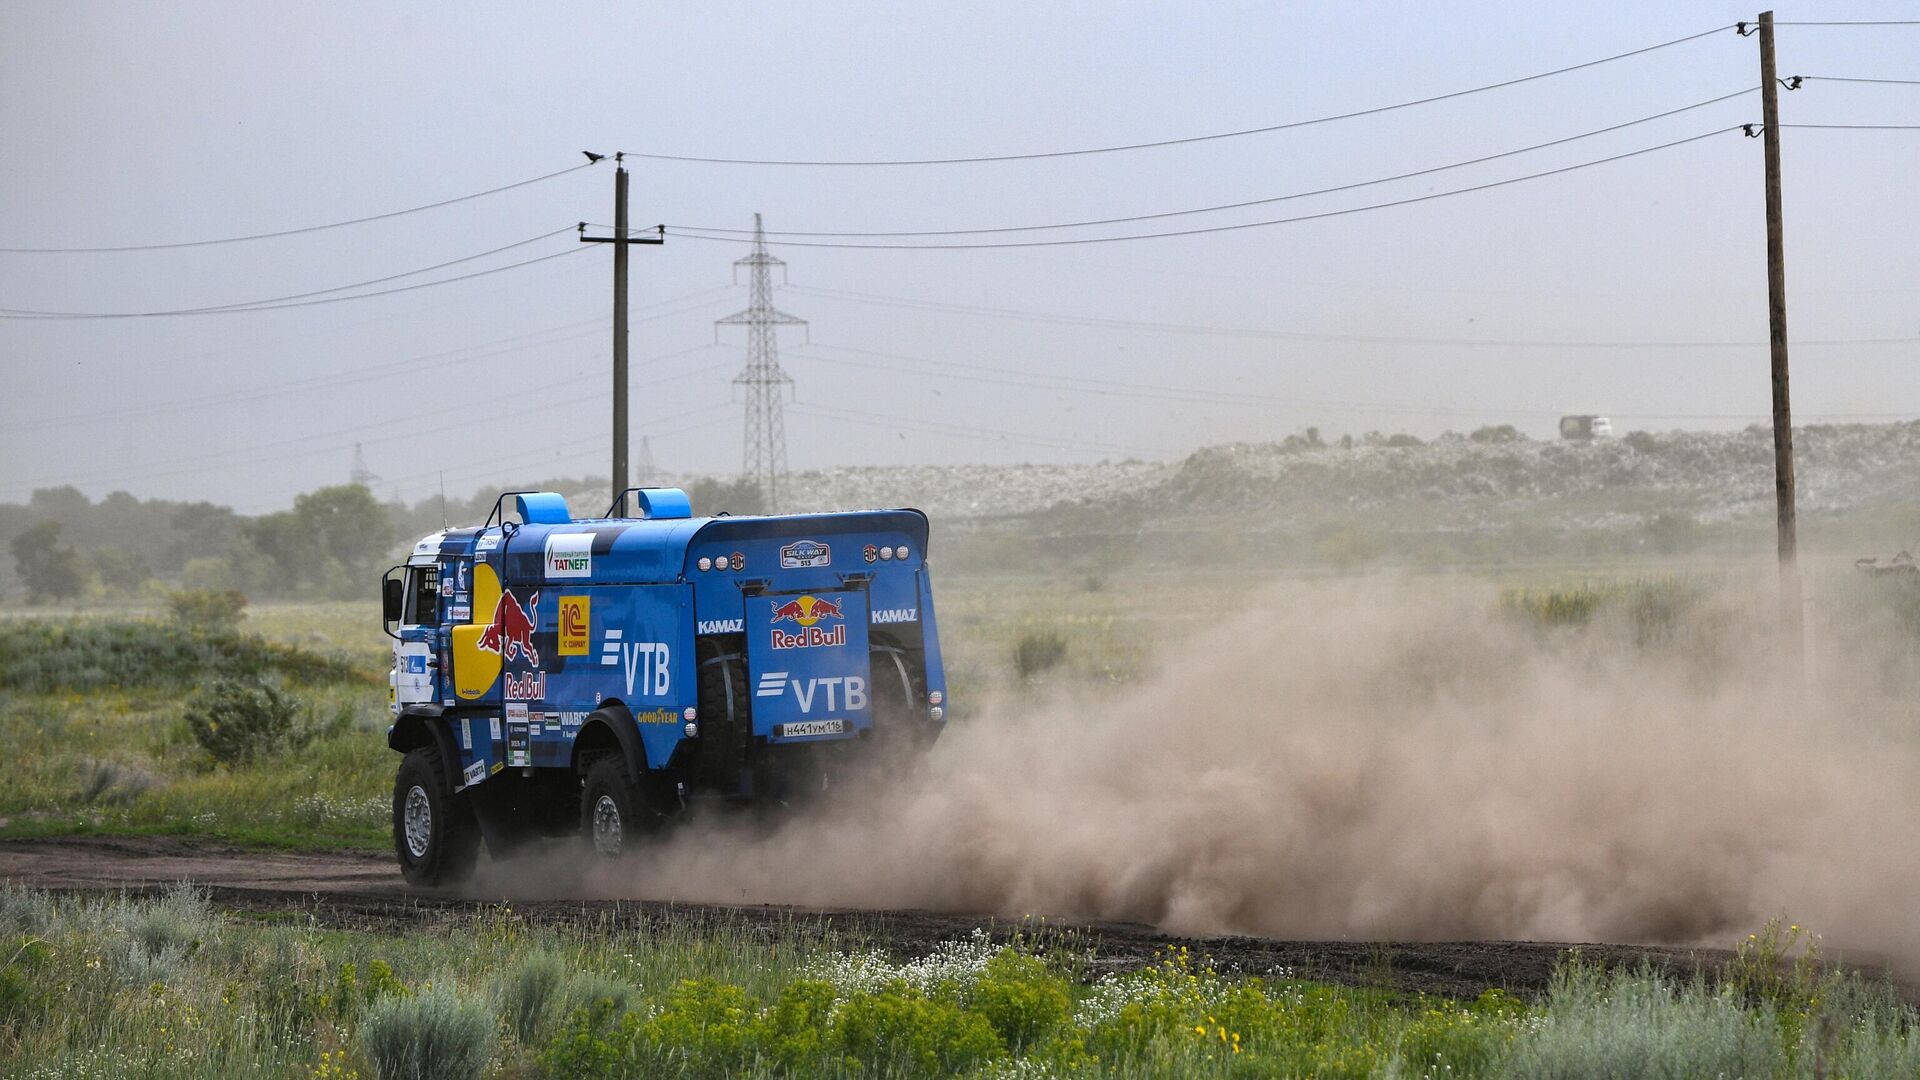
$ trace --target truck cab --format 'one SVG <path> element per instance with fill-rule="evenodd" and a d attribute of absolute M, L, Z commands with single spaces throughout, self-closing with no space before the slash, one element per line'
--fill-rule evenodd
<path fill-rule="evenodd" d="M 754 517 L 696 517 L 679 489 L 653 488 L 626 491 L 601 518 L 574 518 L 563 497 L 551 492 L 507 492 L 483 525 L 427 535 L 382 583 L 387 632 L 393 639 L 391 748 L 404 754 L 394 794 L 394 847 L 410 883 L 451 884 L 472 869 L 482 843 L 496 859 L 535 837 L 577 832 L 598 857 L 617 857 L 692 804 L 795 801 L 843 776 L 924 748 L 940 733 L 948 708 L 926 553 L 928 520 L 916 509 Z"/>

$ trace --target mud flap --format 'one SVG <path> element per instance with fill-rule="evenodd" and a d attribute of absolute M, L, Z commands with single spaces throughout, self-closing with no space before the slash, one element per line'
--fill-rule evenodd
<path fill-rule="evenodd" d="M 852 738 L 871 726 L 871 684 L 868 653 L 868 599 L 863 589 L 798 593 L 766 593 L 747 598 L 745 618 L 753 732 L 771 743 L 826 741 Z"/>

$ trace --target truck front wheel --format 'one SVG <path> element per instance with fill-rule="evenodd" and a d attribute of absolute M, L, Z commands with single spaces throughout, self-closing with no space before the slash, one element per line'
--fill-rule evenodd
<path fill-rule="evenodd" d="M 581 832 L 592 851 L 603 858 L 613 859 L 632 852 L 644 836 L 658 830 L 665 818 L 648 784 L 629 781 L 625 765 L 618 754 L 606 754 L 594 761 L 587 770 L 581 799 Z"/>
<path fill-rule="evenodd" d="M 470 807 L 452 791 L 437 750 L 429 746 L 408 751 L 398 771 L 393 800 L 392 827 L 398 861 L 408 884 L 427 887 L 456 884 L 471 875 L 482 840 Z"/>

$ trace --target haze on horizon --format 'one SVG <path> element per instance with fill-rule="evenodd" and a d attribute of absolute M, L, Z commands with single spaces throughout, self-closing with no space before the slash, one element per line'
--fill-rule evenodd
<path fill-rule="evenodd" d="M 81 3 L 0 8 L 0 143 L 8 147 L 0 248 L 160 244 L 295 228 L 412 207 L 576 166 L 582 151 L 816 159 L 1018 154 L 1210 134 L 1391 104 L 1563 67 L 1754 17 L 1744 7 L 1636 2 L 1600 7 L 1453 5 L 1109 5 L 1080 11 L 999 3 L 933 10 L 856 3 L 642 11 L 603 6 L 198 5 L 188 10 Z M 790 270 L 774 301 L 811 326 L 781 333 L 781 360 L 797 384 L 786 418 L 790 467 L 1173 457 L 1216 442 L 1383 430 L 1430 436 L 1506 422 L 1544 439 L 1562 412 L 1601 411 L 1620 429 L 1739 428 L 1769 415 L 1760 142 L 1735 133 L 1548 178 L 1390 209 L 1206 235 L 1039 249 L 899 252 L 776 245 Z M 0 503 L 69 482 L 87 493 L 216 500 L 252 514 L 344 477 L 358 443 L 384 497 L 419 498 L 556 475 L 606 475 L 609 251 L 560 235 L 402 284 L 568 251 L 527 269 L 360 301 L 235 314 L 80 320 L 0 318 Z M 1379 115 L 1267 134 L 1125 153 L 933 167 L 803 168 L 634 160 L 634 222 L 786 230 L 964 229 L 1116 217 L 1252 200 L 1420 170 L 1578 134 L 1757 86 L 1755 43 L 1726 32 L 1585 71 Z M 1785 131 L 1786 233 L 1797 421 L 1920 418 L 1916 131 Z M 217 305 L 331 288 L 459 258 L 611 214 L 611 161 L 554 180 L 416 215 L 260 242 L 125 253 L 0 253 L 0 309 L 123 312 Z M 634 432 L 673 473 L 730 473 L 740 469 L 739 330 L 715 336 L 711 321 L 747 305 L 730 265 L 746 245 L 677 236 L 633 255 Z M 1751 95 L 1520 157 L 1377 186 L 1211 215 L 1036 235 L 1081 237 L 1262 220 L 1398 200 L 1589 161 L 1761 118 Z M 1780 73 L 1910 80 L 1920 68 L 1920 28 L 1781 28 Z M 1786 123 L 1920 124 L 1920 88 L 1816 81 L 1781 98 Z M 1778 4 L 1779 20 L 1910 18 L 1909 6 L 1862 2 Z"/>

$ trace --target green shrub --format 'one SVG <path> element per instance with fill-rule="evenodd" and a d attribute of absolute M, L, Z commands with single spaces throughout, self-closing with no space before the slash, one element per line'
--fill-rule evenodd
<path fill-rule="evenodd" d="M 636 1014 L 619 1010 L 612 1000 L 604 998 L 574 1012 L 563 1031 L 538 1054 L 538 1065 L 550 1077 L 565 1077 L 571 1080 L 616 1080 L 647 1075 L 640 1062 L 642 1045 L 641 1022 Z"/>
<path fill-rule="evenodd" d="M 1031 633 L 1023 635 L 1015 645 L 1013 660 L 1016 673 L 1024 680 L 1056 666 L 1064 659 L 1067 648 L 1066 639 L 1057 633 L 1049 631 L 1042 633 Z"/>
<path fill-rule="evenodd" d="M 1716 994 L 1699 983 L 1677 986 L 1653 972 L 1605 974 L 1589 966 L 1572 964 L 1557 975 L 1546 1009 L 1517 1039 L 1506 1068 L 1508 1075 L 1575 1080 L 1609 1078 L 1765 1077 L 1780 1075 L 1786 1063 L 1778 1022 L 1771 1007 L 1750 1010 L 1731 988 Z"/>
<path fill-rule="evenodd" d="M 670 991 L 662 1009 L 642 1025 L 641 1035 L 660 1072 L 697 1077 L 729 1077 L 737 1074 L 755 1057 L 759 1008 L 742 987 L 706 980 L 683 980 Z"/>
<path fill-rule="evenodd" d="M 292 748 L 297 702 L 274 687 L 261 683 L 220 678 L 198 693 L 187 709 L 186 720 L 196 741 L 214 760 L 227 765 L 243 764 L 277 751 Z"/>
<path fill-rule="evenodd" d="M 495 994 L 498 1009 L 523 1045 L 534 1046 L 543 1033 L 553 1006 L 559 1001 L 566 975 L 566 964 L 557 954 L 542 950 L 523 955 L 504 973 L 496 985 Z"/>
<path fill-rule="evenodd" d="M 237 629 L 244 616 L 244 610 L 248 602 L 245 594 L 236 589 L 186 589 L 170 593 L 166 599 L 173 620 L 185 626 L 206 631 L 231 632 Z"/>
<path fill-rule="evenodd" d="M 984 976 L 974 988 L 969 1007 L 986 1018 L 993 1028 L 1016 1054 L 1039 1042 L 1066 1021 L 1070 1010 L 1070 997 L 1064 981 L 1050 972 L 1042 960 L 1007 948 L 989 960 Z"/>
<path fill-rule="evenodd" d="M 931 999 L 901 982 L 879 992 L 856 994 L 840 1007 L 833 1029 L 834 1043 L 849 1059 L 870 1070 L 881 1074 L 948 1075 L 969 1070 L 1004 1054 L 1004 1048 L 992 1025 L 982 1015 L 965 1011 L 953 1003 Z"/>
<path fill-rule="evenodd" d="M 834 984 L 821 980 L 797 979 L 785 988 L 776 1002 L 761 1015 L 758 1037 L 765 1057 L 783 1069 L 797 1070 L 820 1059 L 827 1047 L 827 1037 L 836 996 Z"/>
<path fill-rule="evenodd" d="M 495 1036 L 495 1018 L 484 1002 L 447 983 L 441 983 L 411 995 L 390 994 L 373 1001 L 362 1015 L 359 1031 L 366 1056 L 379 1080 L 467 1080 L 480 1075 L 491 1058 Z"/>

